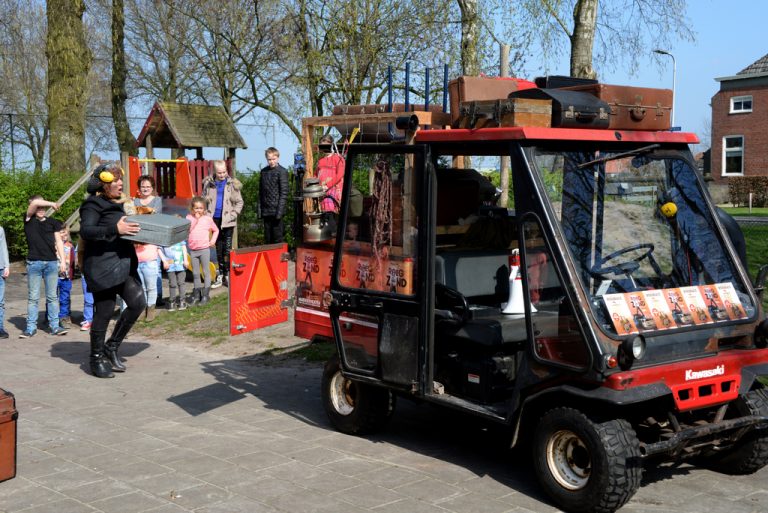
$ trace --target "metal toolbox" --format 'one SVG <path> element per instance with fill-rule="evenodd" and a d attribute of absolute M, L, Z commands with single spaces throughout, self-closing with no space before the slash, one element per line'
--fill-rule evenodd
<path fill-rule="evenodd" d="M 510 94 L 510 98 L 549 99 L 552 104 L 552 111 L 551 126 L 562 128 L 608 128 L 610 108 L 606 102 L 587 92 L 558 89 L 526 89 Z"/>
<path fill-rule="evenodd" d="M 17 436 L 17 423 L 18 413 L 15 406 L 15 397 L 10 393 L 0 388 L 0 482 L 13 478 L 16 474 Z"/>
<path fill-rule="evenodd" d="M 160 246 L 170 246 L 187 239 L 189 234 L 190 223 L 187 219 L 165 214 L 150 214 L 148 215 L 135 215 L 126 217 L 126 221 L 139 223 L 141 230 L 135 235 L 123 235 L 122 238 L 136 242 L 143 243 L 152 244 Z"/>

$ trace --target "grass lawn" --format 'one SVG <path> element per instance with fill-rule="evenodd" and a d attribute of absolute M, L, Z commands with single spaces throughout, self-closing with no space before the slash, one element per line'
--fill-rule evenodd
<path fill-rule="evenodd" d="M 720 207 L 726 212 L 733 216 L 745 216 L 764 217 L 768 216 L 768 208 L 753 208 L 751 214 L 748 207 Z"/>

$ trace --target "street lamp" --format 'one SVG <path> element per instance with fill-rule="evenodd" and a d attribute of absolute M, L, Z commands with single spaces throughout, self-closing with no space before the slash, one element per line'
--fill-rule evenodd
<path fill-rule="evenodd" d="M 675 97 L 676 75 L 676 61 L 674 55 L 669 52 L 665 50 L 659 49 L 653 49 L 654 53 L 671 57 L 673 64 L 673 75 L 672 94 L 673 92 L 671 115 L 671 126 L 674 127 L 675 125 L 674 121 L 675 111 L 674 105 L 675 103 Z"/>

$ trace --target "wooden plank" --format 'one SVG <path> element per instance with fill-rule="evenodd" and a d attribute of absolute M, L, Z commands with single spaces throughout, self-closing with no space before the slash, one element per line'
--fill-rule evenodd
<path fill-rule="evenodd" d="M 356 114 L 352 115 L 348 114 L 303 118 L 303 125 L 314 126 L 332 126 L 342 123 L 360 123 L 369 122 L 394 123 L 398 117 L 416 115 L 419 125 L 431 125 L 448 126 L 450 123 L 450 114 L 438 112 L 414 111 L 406 113 L 388 113 L 366 114 Z"/>

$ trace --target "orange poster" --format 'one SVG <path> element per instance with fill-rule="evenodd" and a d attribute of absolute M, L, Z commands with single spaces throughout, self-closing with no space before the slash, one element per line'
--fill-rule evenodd
<path fill-rule="evenodd" d="M 723 321 L 729 319 L 729 315 L 721 298 L 720 293 L 715 285 L 705 285 L 698 287 L 712 319 L 715 321 Z"/>
<path fill-rule="evenodd" d="M 382 260 L 387 272 L 381 276 L 382 281 L 379 286 L 379 290 L 405 295 L 413 295 L 413 261 L 409 258 L 402 260 Z"/>
<path fill-rule="evenodd" d="M 663 289 L 663 291 L 665 300 L 673 316 L 674 321 L 678 327 L 681 327 L 693 325 L 693 317 L 688 311 L 685 305 L 682 293 L 679 288 Z"/>
<path fill-rule="evenodd" d="M 705 324 L 713 322 L 713 320 L 704 301 L 700 288 L 695 286 L 690 286 L 688 287 L 681 287 L 680 289 L 683 295 L 686 310 L 691 314 L 694 324 Z"/>
<path fill-rule="evenodd" d="M 645 331 L 658 329 L 657 324 L 641 292 L 625 293 L 625 299 L 630 308 L 633 315 L 633 319 L 636 326 L 640 331 Z"/>
<path fill-rule="evenodd" d="M 724 306 L 731 320 L 746 318 L 747 314 L 742 305 L 735 289 L 732 283 L 720 283 L 715 285 L 720 294 Z"/>
<path fill-rule="evenodd" d="M 655 323 L 658 329 L 666 329 L 675 328 L 676 326 L 672 312 L 668 304 L 663 290 L 652 290 L 650 291 L 644 291 L 643 295 L 648 308 L 655 321 Z"/>
<path fill-rule="evenodd" d="M 325 269 L 321 264 L 323 257 L 327 258 L 330 253 L 323 251 L 319 251 L 303 248 L 298 248 L 297 252 L 296 271 L 295 269 L 297 288 L 296 294 L 298 304 L 304 306 L 315 308 L 322 308 L 321 302 L 322 294 L 327 285 Z"/>
<path fill-rule="evenodd" d="M 614 326 L 618 335 L 626 335 L 639 332 L 633 320 L 633 316 L 624 294 L 607 294 L 603 296 L 605 304 Z"/>

